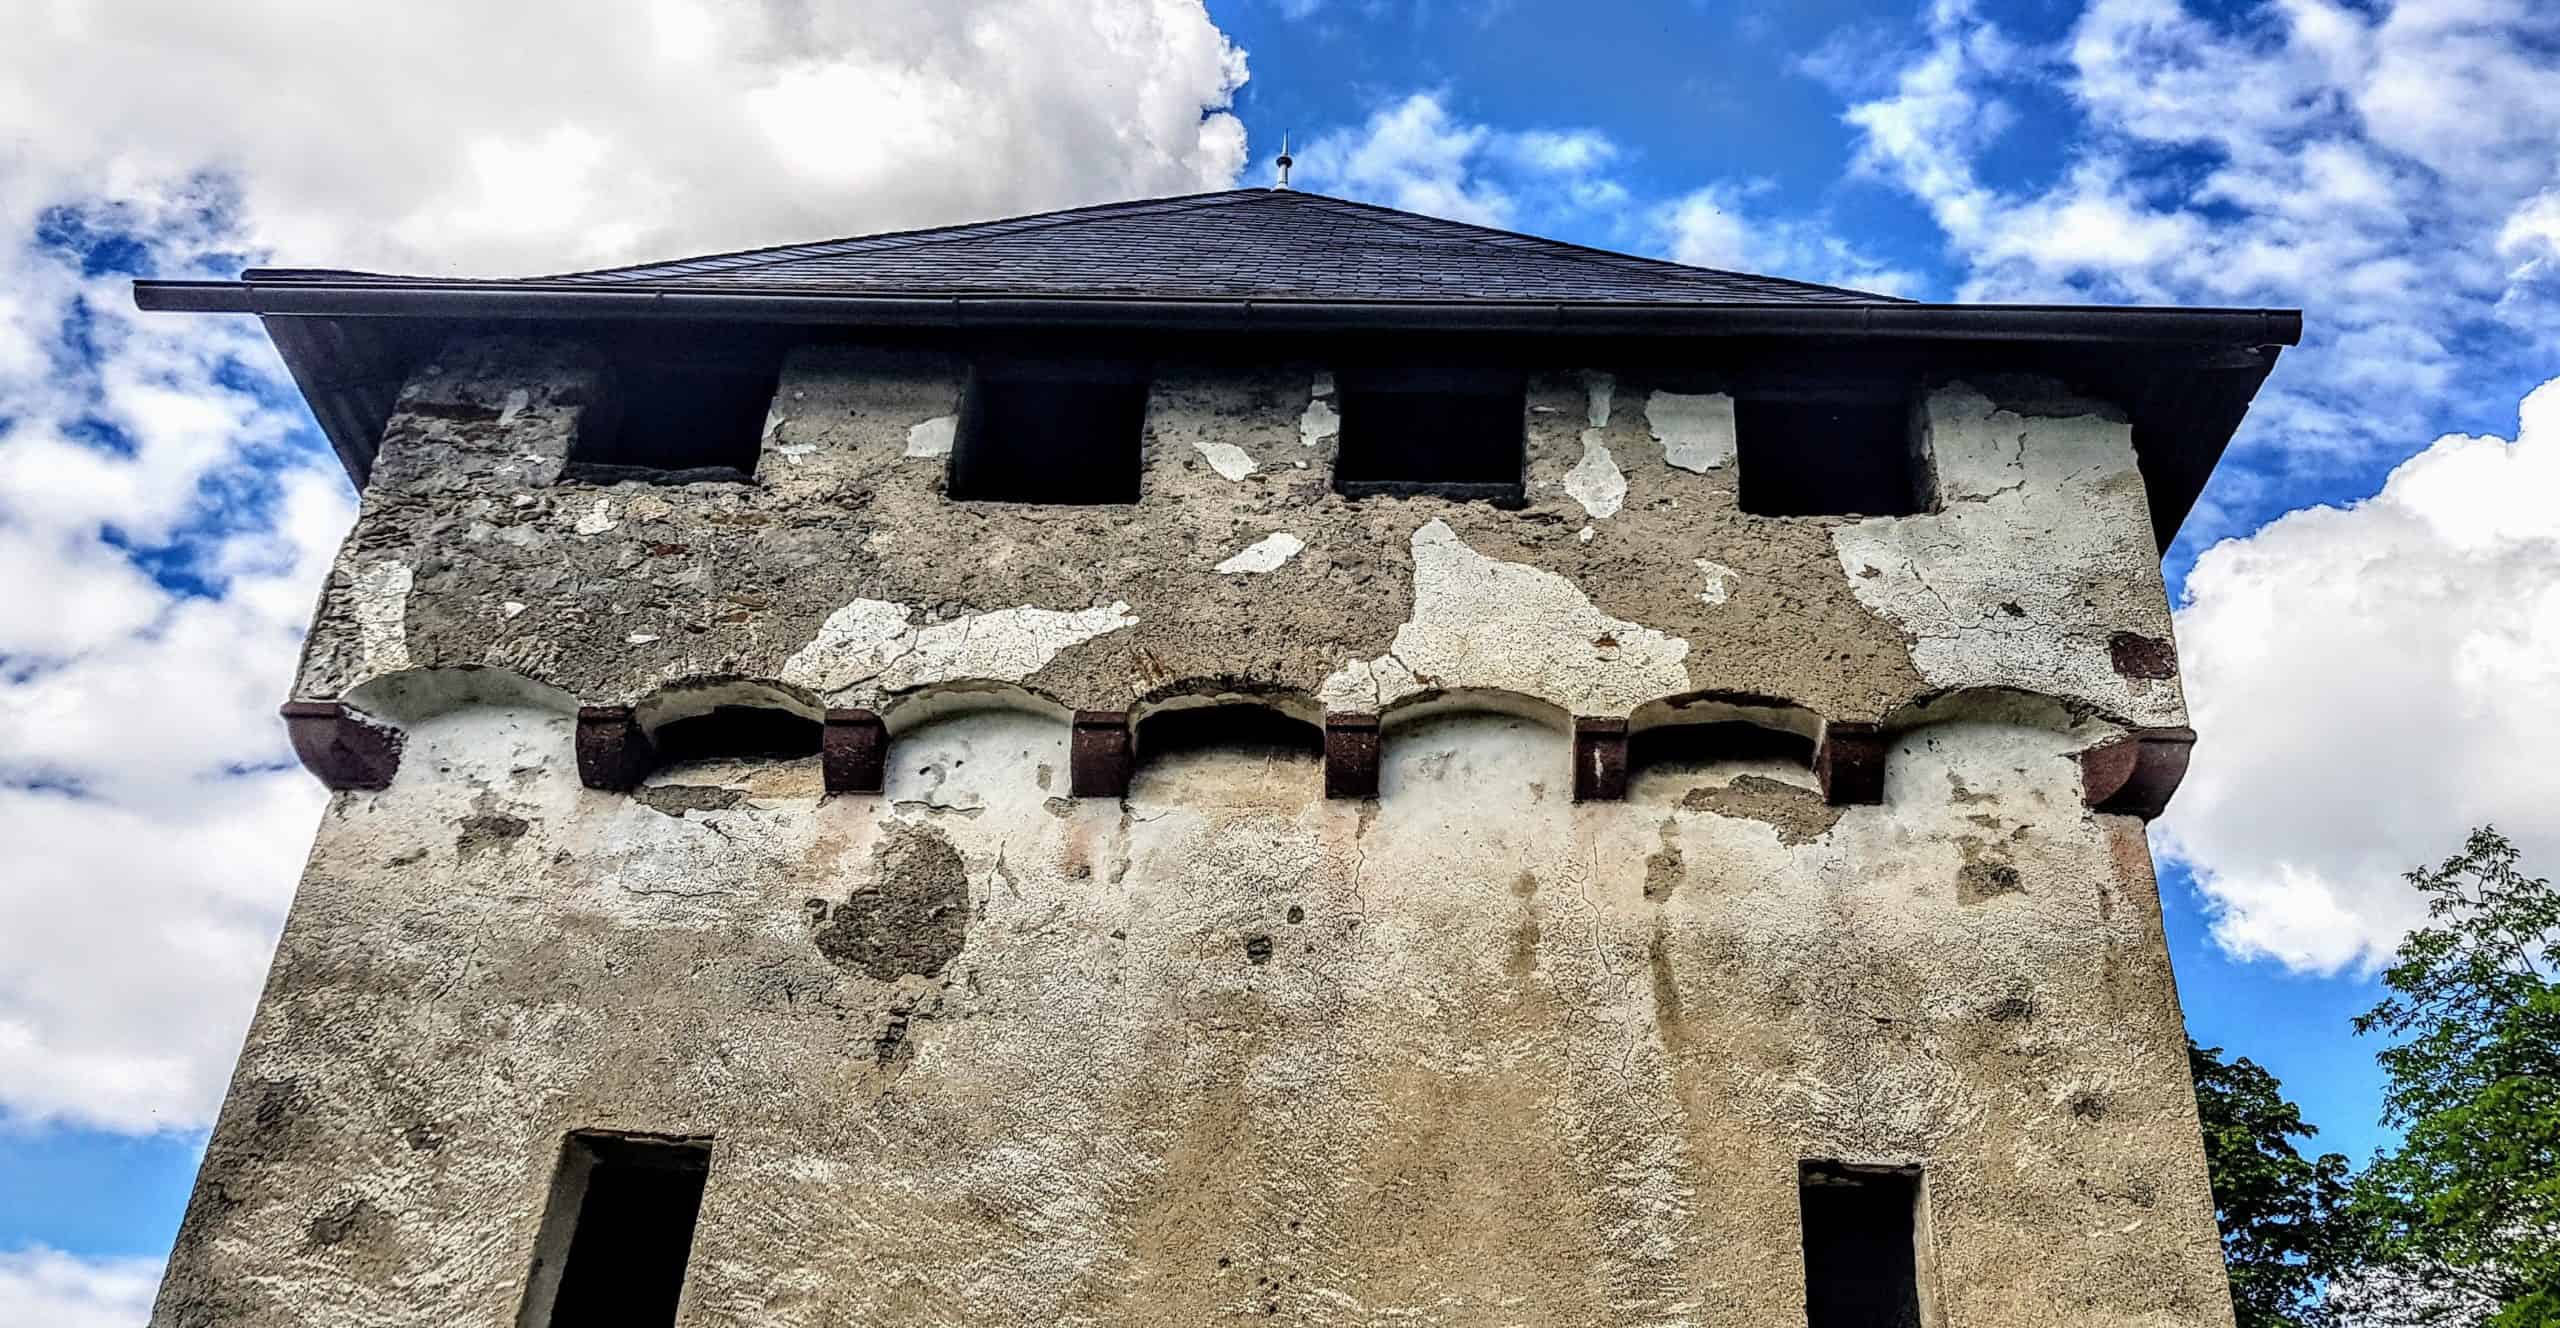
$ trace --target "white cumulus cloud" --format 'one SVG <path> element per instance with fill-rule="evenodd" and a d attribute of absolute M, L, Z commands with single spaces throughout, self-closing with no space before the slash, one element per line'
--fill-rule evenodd
<path fill-rule="evenodd" d="M 1230 186 L 1242 161 L 1243 128 L 1227 108 L 1246 63 L 1196 0 L 892 0 L 860 6 L 661 0 L 316 7 L 265 0 L 209 6 L 170 0 L 61 0 L 12 13 L 0 54 L 0 376 L 0 867 L 0 1124 L 55 1120 L 125 1131 L 202 1128 L 217 1106 L 325 794 L 293 765 L 275 717 L 319 580 L 354 506 L 254 320 L 136 315 L 128 275 L 227 276 L 259 260 L 436 272 L 544 272 Z M 81 1264 L 39 1251 L 0 1265 L 0 1322 L 87 1324 Z"/>
<path fill-rule="evenodd" d="M 2472 825 L 2495 822 L 2523 847 L 2529 871 L 2560 872 L 2560 602 L 2560 378 L 2525 398 L 2515 439 L 2446 435 L 2396 468 L 2377 494 L 2354 505 L 2300 510 L 2203 553 L 2190 574 L 2177 625 L 2199 744 L 2186 782 L 2156 831 L 2159 847 L 2192 868 L 2213 909 L 2216 940 L 2234 952 L 2325 973 L 2383 960 L 2424 911 L 2399 874 L 2452 854 Z"/>
<path fill-rule="evenodd" d="M 0 1251 L 0 1322 L 46 1328 L 140 1328 L 147 1320 L 161 1270 L 159 1261 L 144 1259 L 86 1259 L 39 1246 L 15 1251 Z"/>

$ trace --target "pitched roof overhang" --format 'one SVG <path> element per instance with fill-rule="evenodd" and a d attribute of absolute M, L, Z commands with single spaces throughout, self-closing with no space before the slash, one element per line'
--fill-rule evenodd
<path fill-rule="evenodd" d="M 1578 342 L 1569 360 L 1580 364 L 1599 341 L 1633 343 L 1699 363 L 1714 353 L 1700 342 L 1759 345 L 1800 361 L 1806 349 L 1871 352 L 1947 370 L 2052 372 L 2130 413 L 2160 547 L 2167 548 L 2283 347 L 2298 344 L 2303 324 L 2298 310 L 1871 302 L 1787 303 L 1456 298 L 1372 300 L 999 294 L 977 291 L 826 292 L 513 280 L 470 281 L 255 269 L 237 281 L 137 281 L 134 298 L 144 311 L 258 314 L 350 474 L 361 485 L 395 396 L 411 370 L 453 333 L 475 326 L 733 337 L 741 328 L 978 334 L 1091 332 L 1288 338 L 1311 334 L 1422 334 L 1498 340 L 1531 352 L 1539 342 Z"/>

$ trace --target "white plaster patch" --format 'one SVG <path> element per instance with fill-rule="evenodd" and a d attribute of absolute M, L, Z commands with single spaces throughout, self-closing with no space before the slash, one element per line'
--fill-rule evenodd
<path fill-rule="evenodd" d="M 1928 404 L 1931 452 L 1943 510 L 1909 516 L 1864 519 L 1832 528 L 1834 548 L 1856 598 L 1911 636 L 1913 664 L 1932 688 L 2011 687 L 2089 700 L 2140 724 L 2184 723 L 2178 680 L 2124 678 L 2113 668 L 2108 639 L 2116 630 L 2166 638 L 2169 623 L 2128 425 L 2096 416 L 2032 419 L 2004 410 L 1960 383 L 1933 395 Z"/>
<path fill-rule="evenodd" d="M 949 456 L 952 450 L 957 421 L 956 415 L 947 414 L 930 418 L 910 427 L 903 456 L 907 458 L 941 458 Z"/>
<path fill-rule="evenodd" d="M 1628 485 L 1611 452 L 1600 440 L 1600 430 L 1586 429 L 1582 434 L 1583 456 L 1566 474 L 1561 486 L 1593 519 L 1606 519 L 1621 509 Z"/>
<path fill-rule="evenodd" d="M 1240 481 L 1258 470 L 1258 465 L 1251 455 L 1235 444 L 1195 438 L 1193 445 L 1219 475 L 1230 481 Z"/>
<path fill-rule="evenodd" d="M 1708 581 L 1708 587 L 1698 595 L 1702 601 L 1711 606 L 1723 605 L 1729 597 L 1730 582 L 1739 576 L 1733 569 L 1705 558 L 1693 559 L 1694 564 Z"/>
<path fill-rule="evenodd" d="M 1723 394 L 1691 395 L 1655 390 L 1646 401 L 1646 417 L 1651 434 L 1663 447 L 1666 464 L 1700 474 L 1732 463 L 1736 454 L 1736 431 L 1732 398 Z"/>
<path fill-rule="evenodd" d="M 510 502 L 511 507 L 519 509 L 532 506 L 536 500 L 529 494 L 518 494 L 511 497 Z"/>
<path fill-rule="evenodd" d="M 414 584 L 414 570 L 402 562 L 386 560 L 367 565 L 354 578 L 350 612 L 356 623 L 362 675 L 376 675 L 410 668 L 412 663 L 406 644 L 406 600 Z"/>
<path fill-rule="evenodd" d="M 792 465 L 799 465 L 802 459 L 816 451 L 813 444 L 785 444 L 774 449 Z"/>
<path fill-rule="evenodd" d="M 613 530 L 620 523 L 612 501 L 606 498 L 598 498 L 588 512 L 577 518 L 572 527 L 576 534 L 593 536 Z"/>
<path fill-rule="evenodd" d="M 1590 543 L 1594 538 L 1596 533 L 1595 528 L 1587 524 L 1577 532 L 1577 540 L 1583 543 Z"/>
<path fill-rule="evenodd" d="M 1325 681 L 1320 695 L 1328 710 L 1374 712 L 1403 697 L 1430 689 L 1485 689 L 1537 697 L 1581 715 L 1623 715 L 1642 702 L 1689 690 L 1688 641 L 1604 614 L 1574 582 L 1546 569 L 1488 558 L 1467 546 L 1447 524 L 1435 519 L 1414 533 L 1414 607 L 1412 619 L 1398 629 L 1387 654 L 1370 661 L 1350 661 Z"/>
<path fill-rule="evenodd" d="M 631 633 L 626 638 L 627 644 L 636 645 L 643 645 L 655 642 L 661 639 L 660 635 L 647 633 Z"/>
<path fill-rule="evenodd" d="M 1312 399 L 1301 416 L 1299 427 L 1302 445 L 1315 448 L 1338 437 L 1340 418 L 1333 403 L 1329 398 L 1317 397 Z"/>
<path fill-rule="evenodd" d="M 530 403 L 530 391 L 519 387 L 509 392 L 496 422 L 497 426 L 503 428 L 510 424 Z"/>
<path fill-rule="evenodd" d="M 501 606 L 503 618 L 511 619 L 523 613 L 527 607 L 524 603 L 516 601 L 504 601 Z"/>
<path fill-rule="evenodd" d="M 785 662 L 781 680 L 839 699 L 852 692 L 875 696 L 953 680 L 1019 682 L 1036 673 L 1066 648 L 1137 624 L 1124 602 L 1069 612 L 1022 606 L 916 626 L 911 606 L 859 598 L 831 614 L 815 639 Z"/>
<path fill-rule="evenodd" d="M 1215 569 L 1221 575 L 1264 573 L 1276 570 L 1299 554 L 1305 547 L 1303 540 L 1289 532 L 1278 532 L 1258 541 L 1217 565 Z"/>
<path fill-rule="evenodd" d="M 1614 377 L 1608 373 L 1586 372 L 1584 376 L 1587 404 L 1587 425 L 1593 429 L 1606 428 L 1611 418 L 1614 390 Z"/>

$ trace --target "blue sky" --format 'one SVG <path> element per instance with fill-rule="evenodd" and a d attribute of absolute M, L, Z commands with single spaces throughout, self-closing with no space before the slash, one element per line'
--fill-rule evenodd
<path fill-rule="evenodd" d="M 285 4 L 94 3 L 59 5 L 0 57 L 0 583 L 0 816 L 0 1200 L 0 1320 L 132 1324 L 168 1244 L 321 797 L 289 763 L 273 721 L 301 624 L 353 501 L 253 324 L 138 317 L 122 295 L 133 273 L 228 275 L 250 260 L 427 271 L 549 271 L 1264 181 L 1286 130 L 1303 187 L 1645 253 L 1936 298 L 2302 306 L 2310 320 L 2168 561 L 2201 748 L 2187 788 L 2155 833 L 2171 947 L 2197 1036 L 2266 1063 L 2351 1157 L 2378 1145 L 2378 1076 L 2345 1022 L 2375 998 L 2369 972 L 2416 916 L 2396 875 L 2496 820 L 2546 873 L 2560 863 L 2560 778 L 2529 756 L 2560 744 L 2560 388 L 2560 242 L 2560 13 L 2530 0 L 2035 0 L 1905 3 L 1582 0 L 1087 0 L 799 5 L 459 3 L 326 25 Z"/>

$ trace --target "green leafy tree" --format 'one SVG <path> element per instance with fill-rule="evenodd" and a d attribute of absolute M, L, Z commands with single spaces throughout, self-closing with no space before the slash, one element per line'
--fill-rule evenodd
<path fill-rule="evenodd" d="M 2354 1022 L 2356 1031 L 2393 1039 L 2377 1058 L 2388 1077 L 2383 1120 L 2402 1129 L 2401 1143 L 2377 1157 L 2359 1183 L 2355 1208 L 2374 1223 L 2383 1303 L 2373 1316 L 2391 1321 L 2538 1328 L 2560 1325 L 2560 985 L 2555 985 L 2553 946 L 2560 937 L 2560 895 L 2548 880 L 2525 876 L 2512 843 L 2485 827 L 2439 868 L 2409 872 L 2407 880 L 2427 897 L 2430 924 L 2409 935 L 2382 976 L 2390 995 Z"/>
<path fill-rule="evenodd" d="M 2330 1328 L 2340 1322 L 2324 1291 L 2329 1281 L 2354 1260 L 2357 1242 L 2348 1212 L 2351 1172 L 2347 1158 L 2333 1152 L 2306 1159 L 2294 1144 L 2317 1135 L 2273 1075 L 2245 1057 L 2226 1061 L 2220 1048 L 2200 1047 L 2190 1038 L 2188 1049 L 2238 1328 Z"/>

